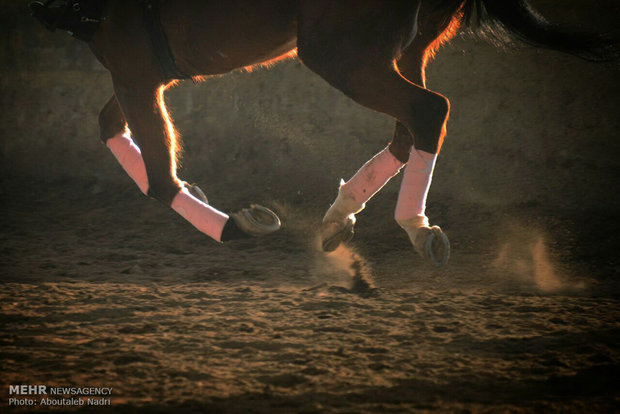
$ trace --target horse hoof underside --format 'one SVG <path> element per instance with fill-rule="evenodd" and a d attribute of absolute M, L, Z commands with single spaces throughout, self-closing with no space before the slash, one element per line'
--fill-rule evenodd
<path fill-rule="evenodd" d="M 448 262 L 450 255 L 450 242 L 439 226 L 433 226 L 429 228 L 425 227 L 419 229 L 414 246 L 417 252 L 423 257 L 428 258 L 435 266 L 444 266 Z"/>
<path fill-rule="evenodd" d="M 343 227 L 342 223 L 335 222 L 323 223 L 323 234 L 332 234 L 328 236 L 323 236 L 322 245 L 322 250 L 325 252 L 331 252 L 337 249 L 337 248 L 341 243 L 345 243 L 351 240 L 354 235 L 354 221 L 349 218 L 348 217 Z"/>
<path fill-rule="evenodd" d="M 269 234 L 279 230 L 281 226 L 281 222 L 278 216 L 271 210 L 263 206 L 257 205 L 251 205 L 250 208 L 243 209 L 238 212 L 230 214 L 230 217 L 234 220 L 236 225 L 244 232 L 251 236 L 260 236 Z"/>

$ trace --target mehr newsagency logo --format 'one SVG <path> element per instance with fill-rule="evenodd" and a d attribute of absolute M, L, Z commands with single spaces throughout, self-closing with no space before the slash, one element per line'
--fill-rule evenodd
<path fill-rule="evenodd" d="M 111 396 L 113 388 L 109 387 L 65 387 L 41 385 L 9 385 L 9 394 L 8 405 L 13 406 L 111 406 Z"/>

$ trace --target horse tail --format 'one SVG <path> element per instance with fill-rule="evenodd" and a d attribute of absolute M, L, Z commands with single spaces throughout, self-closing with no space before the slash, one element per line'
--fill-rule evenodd
<path fill-rule="evenodd" d="M 559 51 L 573 55 L 589 61 L 602 62 L 620 62 L 620 37 L 617 32 L 613 34 L 594 34 L 567 30 L 549 22 L 540 15 L 524 0 L 465 0 L 462 7 L 463 19 L 464 26 L 468 26 L 475 34 L 480 35 L 498 46 L 509 46 L 516 40 L 537 47 Z"/>

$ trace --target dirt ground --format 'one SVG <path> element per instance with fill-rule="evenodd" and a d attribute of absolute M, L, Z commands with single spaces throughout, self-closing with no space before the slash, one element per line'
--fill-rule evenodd
<path fill-rule="evenodd" d="M 500 219 L 481 227 L 483 220 L 449 232 L 455 253 L 449 268 L 439 270 L 423 265 L 389 217 L 382 217 L 383 197 L 360 216 L 356 240 L 329 256 L 316 250 L 316 225 L 321 217 L 317 208 L 274 201 L 273 206 L 284 219 L 284 229 L 271 237 L 220 245 L 207 239 L 157 202 L 143 197 L 128 181 L 119 188 L 99 182 L 67 181 L 54 183 L 5 183 L 3 187 L 1 318 L 3 412 L 6 407 L 8 384 L 35 384 L 113 387 L 111 406 L 102 409 L 132 413 L 146 409 L 163 412 L 290 413 L 373 413 L 427 411 L 458 412 L 529 412 L 533 411 L 610 412 L 618 408 L 617 380 L 620 358 L 619 295 L 615 278 L 594 277 L 581 262 L 562 262 L 541 236 L 517 227 L 520 211 L 490 212 L 489 217 L 503 217 L 508 243 L 491 243 Z M 450 206 L 434 206 L 444 212 L 440 220 L 450 221 Z M 7 412 L 23 411 L 12 406 Z"/>

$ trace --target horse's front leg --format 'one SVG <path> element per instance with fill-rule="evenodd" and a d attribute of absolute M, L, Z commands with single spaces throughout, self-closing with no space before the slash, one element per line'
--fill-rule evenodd
<path fill-rule="evenodd" d="M 135 177 L 130 173 L 140 188 L 146 188 L 145 193 L 170 206 L 176 195 L 183 189 L 183 184 L 176 174 L 176 161 L 177 143 L 173 130 L 169 129 L 166 120 L 167 114 L 158 101 L 161 96 L 161 86 L 156 83 L 130 84 L 115 78 L 114 83 L 115 94 L 118 106 L 127 122 L 130 131 L 117 131 L 114 137 L 106 141 L 106 145 L 111 148 L 121 165 L 126 166 L 121 155 L 132 154 L 132 161 L 139 165 L 134 166 L 133 170 L 138 171 L 143 165 L 146 182 L 139 181 L 139 176 Z M 106 111 L 111 112 L 116 111 L 114 102 L 110 101 L 103 110 L 100 119 Z M 126 141 L 125 147 L 119 142 Z"/>
<path fill-rule="evenodd" d="M 148 182 L 146 174 L 146 170 L 140 149 L 136 146 L 127 127 L 127 123 L 117 100 L 116 95 L 113 95 L 101 110 L 99 116 L 100 139 L 112 152 L 128 174 L 138 186 L 144 194 L 147 194 L 148 188 Z M 184 186 L 187 187 L 192 194 L 203 202 L 208 203 L 207 197 L 198 186 L 183 182 Z"/>
<path fill-rule="evenodd" d="M 125 170 L 143 192 L 170 206 L 199 230 L 217 241 L 222 241 L 264 234 L 277 230 L 280 225 L 276 215 L 268 210 L 257 206 L 232 214 L 232 218 L 209 205 L 204 197 L 191 190 L 177 177 L 176 170 L 177 143 L 173 125 L 166 111 L 163 97 L 164 87 L 156 84 L 136 85 L 127 88 L 122 81 L 115 79 L 114 83 L 116 96 L 109 101 L 100 114 L 101 135 L 103 140 Z M 131 134 L 123 126 L 126 118 Z"/>

